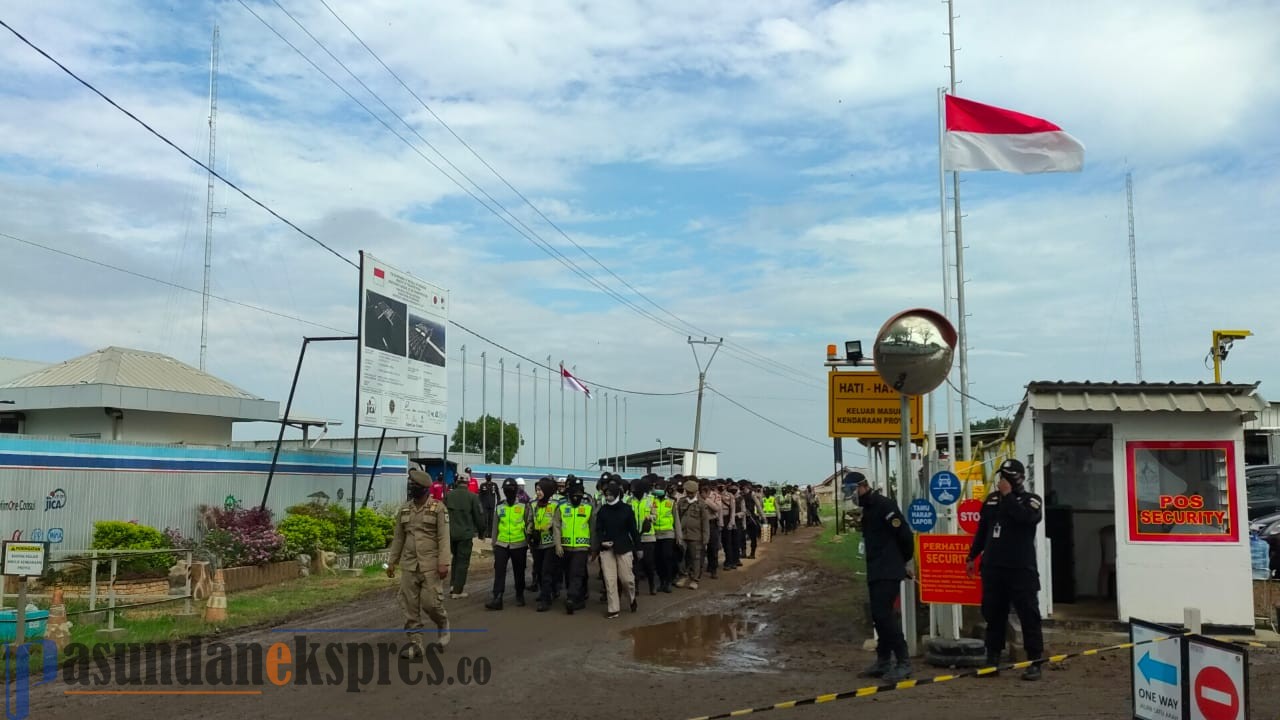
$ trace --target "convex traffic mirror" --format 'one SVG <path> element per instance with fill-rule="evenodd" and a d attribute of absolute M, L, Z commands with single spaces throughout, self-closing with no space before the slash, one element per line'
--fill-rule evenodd
<path fill-rule="evenodd" d="M 924 395 L 931 392 L 944 382 L 951 370 L 958 334 L 945 316 L 931 310 L 921 308 L 905 311 L 890 318 L 880 329 L 874 345 L 873 356 L 876 369 L 881 378 L 897 392 L 910 396 Z"/>

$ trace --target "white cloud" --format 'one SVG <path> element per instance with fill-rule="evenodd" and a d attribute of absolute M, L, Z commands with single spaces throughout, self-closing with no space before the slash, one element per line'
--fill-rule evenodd
<path fill-rule="evenodd" d="M 908 305 L 941 305 L 934 89 L 946 80 L 945 9 L 890 2 L 556 2 L 333 5 L 453 130 L 582 245 L 662 308 L 635 295 L 561 238 L 414 100 L 320 5 L 283 4 L 449 159 L 564 254 L 657 319 L 675 325 L 665 311 L 805 372 L 806 381 L 726 347 L 709 375 L 714 386 L 810 437 L 825 438 L 820 358 L 826 343 L 872 336 L 885 316 Z M 1280 382 L 1268 361 L 1280 348 L 1266 271 L 1278 259 L 1270 241 L 1280 188 L 1271 122 L 1280 103 L 1280 85 L 1264 70 L 1280 59 L 1273 35 L 1280 13 L 1274 3 L 1078 3 L 1068 12 L 1046 2 L 962 2 L 958 24 L 961 94 L 1053 119 L 1087 144 L 1087 171 L 1068 178 L 967 177 L 963 187 L 974 394 L 998 406 L 1017 401 L 1028 379 L 1127 377 L 1132 372 L 1123 165 L 1134 167 L 1147 378 L 1199 379 L 1211 328 L 1242 325 L 1256 332 L 1230 358 L 1230 376 Z M 584 379 L 631 388 L 685 391 L 697 380 L 684 335 L 618 305 L 516 234 L 363 112 L 236 3 L 157 11 L 121 2 L 98 4 L 92 29 L 71 3 L 14 7 L 8 21 L 198 158 L 204 158 L 208 38 L 215 9 L 222 29 L 218 169 L 348 258 L 364 248 L 452 288 L 455 319 L 533 357 L 577 364 Z M 0 35 L 0 178 L 0 230 L 196 288 L 200 284 L 204 174 L 4 33 Z M 194 361 L 199 339 L 199 297 L 0 240 L 7 266 L 20 269 L 0 290 L 13 321 L 0 330 L 0 354 L 53 360 L 108 344 L 136 344 Z M 214 287 L 231 297 L 342 328 L 353 326 L 354 271 L 226 188 L 218 189 Z M 211 366 L 234 383 L 283 400 L 300 337 L 319 329 L 215 302 L 211 320 Z M 727 472 L 773 479 L 827 472 L 825 448 L 784 435 L 712 395 L 705 408 L 704 443 L 722 450 Z M 349 413 L 350 352 L 336 347 L 317 351 L 301 388 L 301 408 L 341 418 Z M 629 443 L 691 440 L 693 398 L 630 398 Z M 272 5 L 251 6 L 424 153 L 448 168 Z M 468 414 L 478 413 L 478 340 L 454 331 L 449 356 L 468 346 Z"/>

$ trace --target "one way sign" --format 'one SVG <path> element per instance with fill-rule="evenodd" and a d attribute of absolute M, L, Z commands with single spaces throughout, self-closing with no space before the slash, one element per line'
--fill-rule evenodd
<path fill-rule="evenodd" d="M 1180 634 L 1178 629 L 1131 619 L 1130 624 L 1130 641 L 1136 643 L 1149 642 L 1133 648 L 1132 682 L 1133 696 L 1133 715 L 1136 720 L 1183 720 L 1185 716 L 1183 707 L 1182 638 L 1174 638 L 1157 642 L 1150 641 Z"/>

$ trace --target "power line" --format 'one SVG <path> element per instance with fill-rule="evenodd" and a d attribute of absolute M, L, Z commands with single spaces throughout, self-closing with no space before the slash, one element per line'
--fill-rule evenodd
<path fill-rule="evenodd" d="M 785 426 L 757 412 L 722 393 L 708 384 L 707 389 L 741 409 L 779 429 L 825 448 L 829 447 L 829 443 L 815 439 Z"/>
<path fill-rule="evenodd" d="M 24 43 L 61 69 L 62 71 L 134 121 L 153 135 L 188 159 L 208 172 L 261 208 L 302 235 L 345 262 L 358 268 L 357 264 L 279 214 L 205 164 L 196 159 L 128 110 L 121 106 L 90 83 L 83 79 L 29 40 L 4 21 L 0 19 L 0 25 Z"/>
<path fill-rule="evenodd" d="M 652 314 L 590 274 L 552 245 L 476 182 L 422 135 L 363 81 L 321 41 L 294 16 L 276 0 L 272 2 L 322 50 L 393 116 L 456 172 L 495 206 L 512 219 L 509 219 L 485 202 L 393 128 L 322 68 L 310 57 L 294 44 L 243 0 L 238 0 L 239 4 L 264 26 L 325 78 L 380 124 L 483 207 L 545 253 L 613 299 L 641 315 L 678 334 L 687 334 L 686 330 Z M 747 357 L 737 357 L 741 361 L 758 369 L 788 379 L 817 387 L 822 386 L 813 380 L 789 376 Z M 760 355 L 764 361 L 799 373 L 799 371 Z M 598 264 L 629 287 L 632 287 L 597 260 Z M 594 259 L 589 253 L 560 230 L 570 242 Z M 677 317 L 677 321 L 689 327 L 693 326 Z M 515 193 L 529 202 L 519 191 L 512 188 Z M 535 206 L 534 210 L 547 219 Z M 493 170 L 486 161 L 480 160 Z M 430 108 L 423 104 L 434 115 Z M 743 349 L 753 354 L 759 354 Z M 558 226 L 551 223 L 558 230 Z"/>
<path fill-rule="evenodd" d="M 446 122 L 384 62 L 381 58 L 324 0 L 320 0 L 322 5 L 383 68 L 442 126 L 463 146 L 539 216 L 575 247 L 638 296 L 662 312 L 695 332 L 708 336 L 715 335 L 684 320 L 657 303 L 604 264 L 571 237 L 556 223 L 544 214 L 537 206 L 486 160 Z M 731 340 L 728 344 L 738 348 L 742 352 L 784 369 L 804 375 L 803 371 L 753 351 Z M 272 0 L 279 6 L 278 0 Z"/>
<path fill-rule="evenodd" d="M 1 231 L 0 236 L 30 246 L 113 270 L 180 290 L 202 295 L 204 291 L 168 281 L 111 264 L 18 237 Z M 351 330 L 338 328 L 251 304 L 209 293 L 211 298 L 224 302 L 278 317 L 341 333 L 348 334 Z"/>
<path fill-rule="evenodd" d="M 971 400 L 987 407 L 997 412 L 1006 414 L 1010 411 L 1018 407 L 1018 403 L 1008 404 L 1010 405 L 997 406 L 984 401 L 967 393 L 960 391 L 948 377 L 947 383 L 954 389 L 963 396 Z"/>

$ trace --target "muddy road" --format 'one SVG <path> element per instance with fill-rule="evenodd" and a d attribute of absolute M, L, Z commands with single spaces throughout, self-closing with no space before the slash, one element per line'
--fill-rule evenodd
<path fill-rule="evenodd" d="M 256 694 L 120 695 L 67 695 L 68 690 L 90 689 L 58 682 L 33 689 L 30 717 L 107 720 L 143 717 L 198 719 L 454 717 L 475 720 L 555 720 L 632 715 L 659 720 L 681 720 L 867 686 L 855 674 L 874 658 L 860 648 L 869 631 L 862 608 L 865 594 L 855 579 L 835 577 L 812 561 L 813 530 L 796 534 L 777 538 L 742 568 L 703 582 L 700 590 L 650 596 L 643 588 L 637 612 L 607 621 L 593 575 L 587 609 L 568 617 L 560 605 L 543 614 L 511 602 L 499 613 L 482 608 L 491 579 L 474 565 L 469 599 L 446 601 L 456 633 L 448 650 L 434 660 L 407 667 L 424 675 L 415 685 L 405 681 L 393 656 L 378 662 L 378 647 L 336 645 L 385 643 L 388 656 L 404 637 L 394 630 L 401 622 L 389 581 L 387 592 L 282 628 L 261 630 L 226 640 L 261 644 L 333 643 L 338 650 L 314 657 L 317 684 L 266 684 L 255 688 L 186 686 L 187 691 L 247 690 Z M 1047 670 L 1041 683 L 1027 683 L 1012 675 L 989 679 L 968 679 L 827 704 L 772 711 L 766 716 L 787 719 L 942 717 L 952 720 L 999 718 L 1129 718 L 1129 656 L 1118 653 L 1075 660 Z M 1250 650 L 1253 718 L 1280 716 L 1280 661 L 1273 650 Z M 359 693 L 346 690 L 353 666 L 373 668 Z M 944 673 L 917 662 L 916 679 Z M 146 693 L 162 688 L 118 685 L 111 688 Z M 1073 650 L 1051 637 L 1051 652 Z M 334 686 L 322 675 L 340 673 Z"/>

